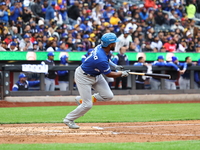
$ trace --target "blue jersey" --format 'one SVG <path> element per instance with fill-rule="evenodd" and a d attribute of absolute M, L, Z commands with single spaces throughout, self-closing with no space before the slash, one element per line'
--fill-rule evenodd
<path fill-rule="evenodd" d="M 110 73 L 111 71 L 109 64 L 109 61 L 110 55 L 106 55 L 106 53 L 102 47 L 101 45 L 97 45 L 99 46 L 95 47 L 94 51 L 87 57 L 81 66 L 82 70 L 86 73 L 94 76 L 101 74 L 105 74 L 105 75 Z"/>

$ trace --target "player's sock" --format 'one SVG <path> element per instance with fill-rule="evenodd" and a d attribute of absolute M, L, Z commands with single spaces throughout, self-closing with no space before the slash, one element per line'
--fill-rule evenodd
<path fill-rule="evenodd" d="M 78 97 L 76 99 L 80 102 L 78 103 L 82 104 L 82 100 L 80 96 L 76 96 Z M 92 94 L 92 101 L 93 103 L 97 102 L 97 100 Z M 80 98 L 79 99 L 79 97 L 80 97 Z"/>

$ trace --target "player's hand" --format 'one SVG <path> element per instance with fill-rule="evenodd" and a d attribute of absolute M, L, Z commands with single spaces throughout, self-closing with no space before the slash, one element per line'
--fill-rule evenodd
<path fill-rule="evenodd" d="M 122 71 L 120 70 L 124 69 L 124 67 L 120 65 L 116 65 L 115 68 L 117 70 Z"/>
<path fill-rule="evenodd" d="M 122 71 L 121 77 L 127 77 L 129 74 L 130 70 L 124 70 L 126 71 Z"/>

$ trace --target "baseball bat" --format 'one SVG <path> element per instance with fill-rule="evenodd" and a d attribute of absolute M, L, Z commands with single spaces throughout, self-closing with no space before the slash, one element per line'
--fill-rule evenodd
<path fill-rule="evenodd" d="M 149 73 L 145 73 L 133 72 L 129 72 L 129 74 L 137 75 L 146 76 L 150 76 L 156 78 L 160 78 L 169 79 L 172 77 L 169 75 L 165 74 L 161 74 Z"/>

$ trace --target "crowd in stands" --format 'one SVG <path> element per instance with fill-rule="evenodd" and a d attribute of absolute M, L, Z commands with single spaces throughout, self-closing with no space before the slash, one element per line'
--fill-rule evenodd
<path fill-rule="evenodd" d="M 195 25 L 199 23 L 194 20 L 200 12 L 200 0 L 140 0 L 126 1 L 106 0 L 59 0 L 55 1 L 51 0 L 6 0 L 0 2 L 0 28 L 1 40 L 0 51 L 46 51 L 50 52 L 57 51 L 87 51 L 100 43 L 100 38 L 104 33 L 113 32 L 117 35 L 120 40 L 116 45 L 116 47 L 114 51 L 119 52 L 120 47 L 126 47 L 126 51 L 139 52 L 200 52 L 200 29 Z"/>

